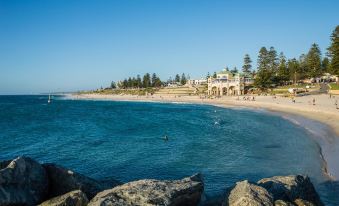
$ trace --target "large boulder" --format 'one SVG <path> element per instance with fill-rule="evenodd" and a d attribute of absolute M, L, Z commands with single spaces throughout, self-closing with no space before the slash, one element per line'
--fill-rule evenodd
<path fill-rule="evenodd" d="M 19 157 L 11 161 L 5 161 L 0 164 L 0 205 L 4 206 L 7 205 L 35 205 L 41 202 L 46 198 L 48 190 L 48 177 L 46 172 L 44 168 L 38 163 L 32 159 L 27 157 Z"/>
<path fill-rule="evenodd" d="M 75 190 L 60 196 L 55 197 L 40 204 L 40 206 L 86 206 L 88 203 L 89 202 L 85 194 L 80 190 Z"/>
<path fill-rule="evenodd" d="M 249 183 L 246 179 L 245 181 L 237 182 L 235 187 L 231 190 L 229 195 L 225 200 L 223 203 L 223 206 L 272 206 L 274 205 L 272 196 L 266 189 L 255 184 Z"/>
<path fill-rule="evenodd" d="M 43 164 L 43 166 L 46 170 L 49 178 L 50 186 L 49 197 L 53 197 L 62 195 L 69 192 L 76 190 L 80 190 L 84 192 L 89 199 L 93 198 L 97 193 L 106 189 L 111 188 L 119 184 L 119 182 L 117 181 L 107 184 L 98 181 L 73 171 L 54 164 Z"/>
<path fill-rule="evenodd" d="M 150 179 L 136 181 L 124 184 L 125 185 L 118 186 L 112 189 L 101 192 L 98 194 L 90 201 L 89 206 L 109 206 L 113 205 L 117 206 L 148 205 L 165 205 L 169 206 L 190 205 L 196 205 L 199 203 L 204 187 L 202 179 L 200 174 L 198 174 L 181 180 L 167 181 L 162 181 Z"/>
<path fill-rule="evenodd" d="M 301 205 L 303 201 L 306 205 L 314 204 L 312 205 L 322 206 L 323 204 L 320 199 L 314 187 L 309 178 L 310 177 L 299 175 L 292 175 L 288 176 L 277 176 L 269 178 L 265 178 L 257 182 L 259 183 L 257 184 L 267 189 L 273 196 L 274 200 L 282 200 L 294 203 L 294 204 Z"/>

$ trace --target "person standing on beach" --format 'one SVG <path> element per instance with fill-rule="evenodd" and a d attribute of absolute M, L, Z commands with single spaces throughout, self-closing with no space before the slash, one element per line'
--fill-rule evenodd
<path fill-rule="evenodd" d="M 315 105 L 315 98 L 313 98 L 313 105 Z"/>

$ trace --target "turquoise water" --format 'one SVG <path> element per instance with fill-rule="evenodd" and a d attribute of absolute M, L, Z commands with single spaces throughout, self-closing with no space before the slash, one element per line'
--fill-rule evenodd
<path fill-rule="evenodd" d="M 232 186 L 236 181 L 247 179 L 254 181 L 275 175 L 306 174 L 310 176 L 315 184 L 324 202 L 328 205 L 338 205 L 339 201 L 338 192 L 338 185 L 334 182 L 328 182 L 322 172 L 323 162 L 320 153 L 320 148 L 317 143 L 304 128 L 290 122 L 280 117 L 261 110 L 231 109 L 226 109 L 210 106 L 187 104 L 175 104 L 101 101 L 69 100 L 57 96 L 49 106 L 46 96 L 0 96 L 0 159 L 10 159 L 20 155 L 26 155 L 34 158 L 42 162 L 54 162 L 97 179 L 103 179 L 114 178 L 123 182 L 146 178 L 167 179 L 179 179 L 199 172 L 203 174 L 205 182 L 205 198 L 209 199 L 219 195 L 228 187 Z M 161 140 L 164 135 L 169 136 L 169 141 Z"/>

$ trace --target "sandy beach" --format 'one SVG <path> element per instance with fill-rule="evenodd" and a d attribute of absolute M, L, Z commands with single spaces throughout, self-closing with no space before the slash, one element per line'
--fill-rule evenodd
<path fill-rule="evenodd" d="M 295 104 L 290 98 L 277 96 L 275 98 L 272 96 L 255 96 L 255 101 L 253 101 L 251 95 L 250 100 L 244 100 L 244 96 L 236 97 L 225 96 L 220 98 L 212 99 L 204 99 L 197 96 L 184 96 L 162 95 L 144 96 L 122 95 L 112 95 L 90 94 L 73 94 L 68 98 L 77 99 L 107 100 L 120 101 L 136 101 L 159 102 L 178 102 L 202 104 L 206 104 L 224 107 L 247 107 L 255 109 L 266 109 L 272 111 L 298 115 L 324 123 L 333 129 L 337 136 L 339 136 L 339 109 L 337 109 L 335 104 L 336 100 L 339 102 L 339 96 L 330 96 L 325 94 L 304 96 L 295 98 Z M 313 97 L 315 100 L 315 105 L 313 105 Z"/>

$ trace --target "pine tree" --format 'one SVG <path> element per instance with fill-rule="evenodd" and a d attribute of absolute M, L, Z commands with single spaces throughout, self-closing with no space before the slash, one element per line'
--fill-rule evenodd
<path fill-rule="evenodd" d="M 307 65 L 309 69 L 309 76 L 312 77 L 316 77 L 322 74 L 321 65 L 321 53 L 320 49 L 318 45 L 314 43 L 311 47 L 307 55 Z"/>
<path fill-rule="evenodd" d="M 143 87 L 146 88 L 150 87 L 151 86 L 151 82 L 150 75 L 151 74 L 147 73 L 143 76 Z"/>
<path fill-rule="evenodd" d="M 255 85 L 260 88 L 265 89 L 270 87 L 272 83 L 271 79 L 272 75 L 269 64 L 270 62 L 270 60 L 267 49 L 264 47 L 262 47 L 259 52 L 257 63 L 258 63 L 257 74 L 255 81 Z"/>
<path fill-rule="evenodd" d="M 111 89 L 116 89 L 116 87 L 117 87 L 115 82 L 113 80 L 111 83 L 111 87 L 110 85 Z"/>
<path fill-rule="evenodd" d="M 152 75 L 151 82 L 151 86 L 154 87 L 155 85 L 155 83 L 157 79 L 157 76 L 154 72 Z"/>
<path fill-rule="evenodd" d="M 140 75 L 137 75 L 137 80 L 136 78 L 137 83 L 137 87 L 140 88 L 142 87 L 142 83 Z"/>
<path fill-rule="evenodd" d="M 324 72 L 331 73 L 330 64 L 329 59 L 330 58 L 324 57 L 321 64 L 322 70 Z"/>
<path fill-rule="evenodd" d="M 268 52 L 269 68 L 274 76 L 275 75 L 276 75 L 278 67 L 278 63 L 277 52 L 274 48 L 275 47 L 270 47 L 270 50 Z"/>
<path fill-rule="evenodd" d="M 131 88 L 132 86 L 132 80 L 130 76 L 127 81 L 127 88 Z"/>
<path fill-rule="evenodd" d="M 180 75 L 178 74 L 176 74 L 175 78 L 175 82 L 180 82 Z"/>
<path fill-rule="evenodd" d="M 181 84 L 184 85 L 186 84 L 187 80 L 185 74 L 183 73 L 181 77 Z"/>
<path fill-rule="evenodd" d="M 231 73 L 235 73 L 234 74 L 238 73 L 238 71 L 237 67 L 234 67 L 232 71 L 231 69 Z"/>
<path fill-rule="evenodd" d="M 329 56 L 331 60 L 330 68 L 332 74 L 339 75 L 339 24 L 332 33 L 331 38 L 331 44 L 329 48 L 328 49 Z"/>
<path fill-rule="evenodd" d="M 301 54 L 299 58 L 298 65 L 299 63 L 298 68 L 298 72 L 297 70 L 299 78 L 302 79 L 309 78 L 310 76 L 310 71 L 311 71 L 309 67 L 308 66 L 307 59 L 307 55 L 303 54 Z"/>
<path fill-rule="evenodd" d="M 217 73 L 215 71 L 213 74 L 213 78 L 217 78 Z"/>
<path fill-rule="evenodd" d="M 244 58 L 244 66 L 243 64 L 242 69 L 243 73 L 248 74 L 251 72 L 252 64 L 251 66 L 252 60 L 250 58 L 249 54 L 246 54 Z"/>
<path fill-rule="evenodd" d="M 300 78 L 300 65 L 298 61 L 296 61 L 298 60 L 294 58 L 289 60 L 288 59 L 287 67 L 288 65 L 289 75 L 289 79 L 295 83 L 297 83 L 297 82 Z"/>
<path fill-rule="evenodd" d="M 277 74 L 278 78 L 280 84 L 285 84 L 289 79 L 289 71 L 287 65 L 286 58 L 282 52 L 281 52 L 279 56 L 279 63 L 278 70 Z"/>

